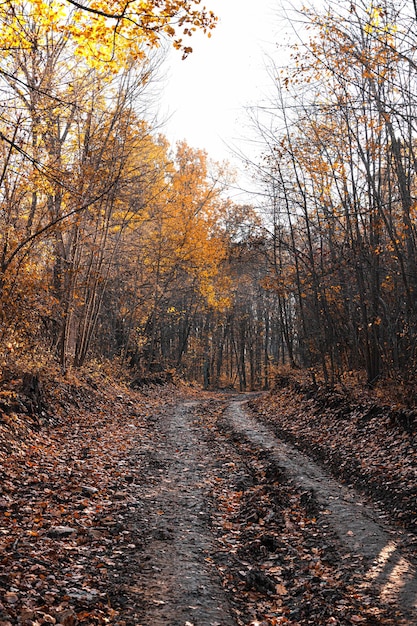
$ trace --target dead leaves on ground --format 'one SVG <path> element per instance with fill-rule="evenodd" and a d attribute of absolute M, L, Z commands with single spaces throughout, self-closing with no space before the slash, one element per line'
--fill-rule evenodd
<path fill-rule="evenodd" d="M 1 484 L 0 497 L 0 626 L 58 624 L 65 626 L 104 624 L 126 624 L 111 593 L 124 562 L 141 554 L 140 540 L 128 521 L 136 509 L 135 485 L 144 475 L 140 467 L 158 443 L 157 432 L 146 423 L 167 401 L 163 391 L 148 397 L 115 387 L 74 387 L 70 389 L 57 386 L 51 392 L 51 406 L 56 407 L 54 427 L 33 431 L 28 415 L 11 411 L 0 425 Z M 215 441 L 229 441 L 234 454 L 226 460 L 219 457 L 218 472 L 206 478 L 206 491 L 216 505 L 212 510 L 212 529 L 217 538 L 217 550 L 205 558 L 215 566 L 231 599 L 238 624 L 350 626 L 356 624 L 400 626 L 403 622 L 359 589 L 363 570 L 360 557 L 341 552 L 326 522 L 326 512 L 318 510 L 310 493 L 297 493 L 286 479 L 285 473 L 242 439 L 226 432 L 221 421 L 221 399 L 212 399 L 199 421 L 216 452 Z M 346 459 L 366 459 L 365 452 L 371 450 L 364 472 L 374 467 L 380 474 L 382 465 L 395 468 L 390 474 L 396 482 L 395 467 L 407 483 L 410 462 L 401 463 L 410 450 L 409 434 L 393 429 L 382 446 L 385 457 L 378 450 L 372 417 L 362 421 L 362 437 L 353 437 L 355 424 L 336 421 L 328 413 L 311 420 L 300 409 L 300 398 L 286 393 L 286 400 L 276 397 L 263 398 L 257 407 L 269 420 L 283 414 L 282 425 L 311 439 L 314 445 L 326 444 L 329 450 L 346 452 Z M 305 408 L 312 399 L 305 399 L 301 408 Z"/>
<path fill-rule="evenodd" d="M 128 460 L 132 450 L 140 445 L 146 425 L 146 416 L 160 404 L 161 400 L 142 397 L 125 389 L 113 387 L 102 388 L 98 394 L 81 385 L 70 391 L 55 386 L 54 393 L 61 398 L 54 397 L 54 426 L 35 432 L 24 426 L 27 415 L 12 414 L 9 418 L 16 425 L 17 433 L 2 437 L 7 445 L 0 446 L 1 463 L 0 513 L 0 625 L 21 624 L 25 626 L 48 624 L 61 624 L 65 626 L 118 623 L 117 612 L 112 606 L 108 593 L 109 573 L 126 553 L 137 548 L 124 523 L 124 511 L 136 506 L 134 484 L 139 478 L 140 464 Z M 8 423 L 2 432 L 11 433 Z"/>
<path fill-rule="evenodd" d="M 265 419 L 276 428 L 279 435 L 307 452 L 311 456 L 322 463 L 338 476 L 362 490 L 386 508 L 392 516 L 412 532 L 417 533 L 417 421 L 401 421 L 404 410 L 395 410 L 387 405 L 381 405 L 373 398 L 369 398 L 364 392 L 354 397 L 326 388 L 315 389 L 310 385 L 298 385 L 289 380 L 281 388 L 253 402 L 252 407 L 260 418 Z"/>

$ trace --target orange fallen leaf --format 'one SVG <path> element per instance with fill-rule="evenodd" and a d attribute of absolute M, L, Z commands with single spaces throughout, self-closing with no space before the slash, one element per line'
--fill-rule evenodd
<path fill-rule="evenodd" d="M 287 593 L 286 586 L 280 583 L 278 584 L 277 584 L 275 588 L 278 595 L 286 595 Z"/>

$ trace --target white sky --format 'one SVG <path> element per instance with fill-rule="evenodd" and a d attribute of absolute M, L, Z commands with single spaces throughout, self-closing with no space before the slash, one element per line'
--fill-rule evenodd
<path fill-rule="evenodd" d="M 162 117 L 170 117 L 162 130 L 172 145 L 184 138 L 192 147 L 206 150 L 210 158 L 221 161 L 225 159 L 233 162 L 233 156 L 227 146 L 237 147 L 244 151 L 242 140 L 251 133 L 245 107 L 261 102 L 271 80 L 266 74 L 267 54 L 275 53 L 278 36 L 278 0 L 205 0 L 201 2 L 219 17 L 219 21 L 210 38 L 195 35 L 189 39 L 194 52 L 183 62 L 179 53 L 175 51 L 170 52 L 166 68 L 166 83 L 162 93 L 161 109 Z"/>

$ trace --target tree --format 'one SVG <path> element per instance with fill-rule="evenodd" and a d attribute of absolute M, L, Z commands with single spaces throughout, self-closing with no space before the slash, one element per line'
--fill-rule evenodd
<path fill-rule="evenodd" d="M 25 2 L 8 0 L 0 6 L 0 40 L 2 49 L 11 51 L 0 62 L 0 76 L 3 82 L 3 124 L 0 130 L 0 137 L 9 152 L 3 178 L 14 154 L 27 161 L 36 172 L 41 184 L 61 187 L 51 202 L 60 203 L 65 191 L 76 192 L 69 182 L 62 152 L 64 142 L 68 139 L 71 128 L 83 104 L 82 99 L 89 90 L 95 91 L 93 81 L 106 81 L 108 92 L 112 76 L 132 69 L 133 64 L 139 65 L 139 83 L 149 77 L 146 59 L 147 50 L 157 45 L 163 35 L 173 38 L 176 46 L 183 49 L 181 41 L 175 38 L 176 31 L 173 23 L 190 35 L 198 28 L 208 31 L 215 25 L 215 17 L 204 9 L 193 8 L 194 3 L 181 1 L 165 3 L 161 8 L 160 3 L 142 2 L 86 4 L 78 2 L 66 7 L 66 2 L 36 0 Z M 38 235 L 32 228 L 39 194 L 33 191 L 28 219 L 27 242 L 21 239 L 14 254 L 9 245 L 7 255 L 10 260 L 55 224 L 56 219 L 63 221 L 66 217 L 55 210 L 49 226 L 43 222 Z M 80 212 L 93 201 L 79 198 L 79 205 L 75 211 Z M 8 265 L 4 254 L 3 274 Z M 98 199 L 103 192 L 102 186 L 96 195 Z"/>
<path fill-rule="evenodd" d="M 80 14 L 88 18 L 93 16 L 95 21 L 92 32 L 106 41 L 108 50 L 112 56 L 120 43 L 124 46 L 128 45 L 130 49 L 130 54 L 139 58 L 144 54 L 139 45 L 145 41 L 147 46 L 157 46 L 163 35 L 173 40 L 174 47 L 182 51 L 184 57 L 192 52 L 192 48 L 184 43 L 182 37 L 189 37 L 198 29 L 202 29 L 206 33 L 210 34 L 210 30 L 214 27 L 217 19 L 212 12 L 203 7 L 199 7 L 200 0 L 165 0 L 161 2 L 154 0 L 145 2 L 120 0 L 116 2 L 107 0 L 100 2 L 90 3 L 73 0 L 65 0 L 71 5 L 75 7 Z M 81 25 L 84 21 L 80 20 L 80 27 L 70 26 L 69 31 L 70 35 L 81 41 L 83 46 L 86 34 Z M 102 44 L 100 44 L 99 56 L 104 59 Z M 178 31 L 182 36 L 178 37 Z"/>
<path fill-rule="evenodd" d="M 187 321 L 192 318 L 191 312 L 197 303 L 206 302 L 209 307 L 222 308 L 228 305 L 228 286 L 218 272 L 225 255 L 224 243 L 218 232 L 218 225 L 222 218 L 222 201 L 219 194 L 220 188 L 217 180 L 210 181 L 206 154 L 202 151 L 192 149 L 184 143 L 180 143 L 172 160 L 166 159 L 159 169 L 161 177 L 152 199 L 146 204 L 145 219 L 138 229 L 133 229 L 128 237 L 129 246 L 136 251 L 130 255 L 135 267 L 142 276 L 140 280 L 142 287 L 138 291 L 142 303 L 140 313 L 141 360 L 146 368 L 162 357 L 162 345 L 167 342 L 167 329 L 182 324 L 181 337 L 174 351 L 168 350 L 170 363 L 179 365 L 186 346 L 187 334 Z M 182 306 L 185 299 L 188 303 L 187 307 Z"/>

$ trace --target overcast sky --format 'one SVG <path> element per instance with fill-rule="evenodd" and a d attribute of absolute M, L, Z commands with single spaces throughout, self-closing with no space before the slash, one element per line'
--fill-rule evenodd
<path fill-rule="evenodd" d="M 171 116 L 162 130 L 172 144 L 184 138 L 192 147 L 206 149 L 210 157 L 216 160 L 231 159 L 227 146 L 237 146 L 242 150 L 242 139 L 250 134 L 245 107 L 255 104 L 263 99 L 270 79 L 266 73 L 267 55 L 275 54 L 279 27 L 278 10 L 279 0 L 207 0 L 203 3 L 218 15 L 219 22 L 210 39 L 199 35 L 192 37 L 190 41 L 194 51 L 184 62 L 176 51 L 171 51 L 166 66 L 166 75 L 161 104 L 162 117 Z"/>

